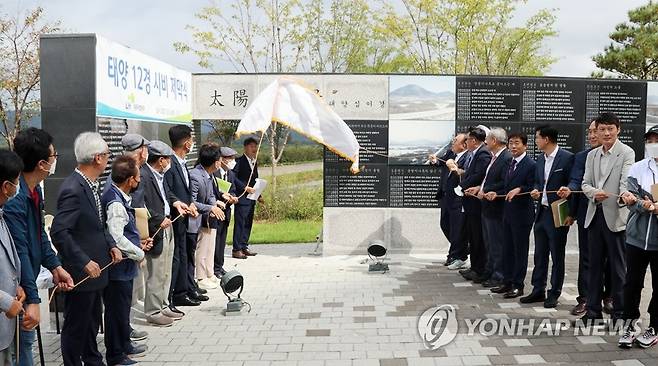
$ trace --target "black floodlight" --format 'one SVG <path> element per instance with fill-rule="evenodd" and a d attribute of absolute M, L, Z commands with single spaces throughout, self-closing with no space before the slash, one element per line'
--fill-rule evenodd
<path fill-rule="evenodd" d="M 236 314 L 240 312 L 245 303 L 240 296 L 242 292 L 244 284 L 244 277 L 236 270 L 231 270 L 222 276 L 220 283 L 222 290 L 229 300 L 228 302 L 226 311 L 227 315 Z M 237 297 L 232 298 L 231 294 L 237 292 L 238 292 Z"/>
<path fill-rule="evenodd" d="M 367 249 L 369 258 L 374 262 L 369 265 L 369 272 L 387 272 L 389 269 L 388 264 L 382 263 L 386 259 L 387 249 L 384 242 L 380 240 L 376 240 L 371 242 Z"/>

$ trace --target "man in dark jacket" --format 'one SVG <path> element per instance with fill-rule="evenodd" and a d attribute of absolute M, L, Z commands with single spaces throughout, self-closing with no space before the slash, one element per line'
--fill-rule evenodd
<path fill-rule="evenodd" d="M 464 169 L 459 169 L 458 171 L 462 177 L 461 182 L 455 189 L 464 193 L 462 204 L 465 216 L 465 222 L 466 240 L 470 246 L 471 262 L 471 268 L 460 270 L 460 273 L 465 279 L 480 283 L 487 279 L 486 272 L 487 255 L 483 240 L 481 212 L 481 202 L 477 195 L 484 178 L 492 156 L 484 142 L 486 137 L 485 131 L 478 127 L 470 128 L 466 142 L 471 155 L 464 164 Z"/>
<path fill-rule="evenodd" d="M 442 158 L 443 162 L 438 159 L 434 155 L 430 156 L 430 164 L 438 166 L 441 170 L 441 185 L 437 191 L 436 198 L 440 203 L 441 212 L 440 221 L 440 226 L 450 245 L 446 262 L 443 264 L 450 269 L 459 269 L 463 267 L 468 257 L 468 248 L 464 240 L 464 215 L 462 211 L 462 205 L 461 198 L 455 194 L 454 189 L 459 183 L 459 175 L 454 171 L 450 170 L 446 164 L 452 160 L 457 168 L 463 168 L 464 164 L 469 153 L 466 147 L 466 134 L 460 133 L 453 138 L 451 147 Z"/>
<path fill-rule="evenodd" d="M 245 259 L 249 256 L 255 256 L 257 253 L 250 251 L 248 247 L 255 211 L 256 201 L 247 198 L 247 195 L 254 192 L 253 187 L 258 177 L 257 154 L 258 143 L 256 139 L 252 138 L 248 138 L 243 142 L 244 149 L 244 153 L 241 157 L 237 159 L 235 168 L 233 170 L 235 174 L 235 183 L 239 199 L 234 212 L 235 220 L 233 238 L 233 258 L 241 259 Z M 258 201 L 262 201 L 262 196 Z"/>
<path fill-rule="evenodd" d="M 482 200 L 482 214 L 484 250 L 487 255 L 487 264 L 484 276 L 489 278 L 482 283 L 483 287 L 496 287 L 502 285 L 503 277 L 502 256 L 504 236 L 502 232 L 504 200 L 497 196 L 503 194 L 506 174 L 512 155 L 507 148 L 507 134 L 504 129 L 497 127 L 491 129 L 486 139 L 486 143 L 492 154 L 492 159 L 488 167 L 482 184 L 478 193 Z"/>
<path fill-rule="evenodd" d="M 503 285 L 492 288 L 490 292 L 503 294 L 504 298 L 514 298 L 523 295 L 524 283 L 526 275 L 528 262 L 529 238 L 534 219 L 534 203 L 528 194 L 534 187 L 535 167 L 536 163 L 527 153 L 527 135 L 520 133 L 513 133 L 508 136 L 508 143 L 509 149 L 513 156 L 507 167 L 504 182 L 504 188 L 497 193 L 506 195 L 505 199 L 502 224 L 504 237 L 502 242 L 503 250 Z"/>
<path fill-rule="evenodd" d="M 43 130 L 35 128 L 29 128 L 19 132 L 14 140 L 14 150 L 20 157 L 23 162 L 23 172 L 20 177 L 20 187 L 18 195 L 4 206 L 4 216 L 15 243 L 22 266 L 21 285 L 26 292 L 25 311 L 22 317 L 22 327 L 20 335 L 20 359 L 21 365 L 31 366 L 33 362 L 32 346 L 37 337 L 34 328 L 40 323 L 40 302 L 36 280 L 39 274 L 41 265 L 52 272 L 54 283 L 63 290 L 70 290 L 73 286 L 73 279 L 63 268 L 53 249 L 46 233 L 43 217 L 44 203 L 40 183 L 48 176 L 54 173 L 57 159 L 57 154 L 52 143 L 52 137 Z"/>
<path fill-rule="evenodd" d="M 77 137 L 74 143 L 74 149 L 78 167 L 61 185 L 57 205 L 57 212 L 51 228 L 51 238 L 58 251 L 63 267 L 77 283 L 88 277 L 88 279 L 66 294 L 64 314 L 65 321 L 62 329 L 61 346 L 63 361 L 66 365 L 102 365 L 102 357 L 97 348 L 96 338 L 101 321 L 102 297 L 103 289 L 108 285 L 108 272 L 100 269 L 120 261 L 122 256 L 105 228 L 105 215 L 101 206 L 98 179 L 106 167 L 110 154 L 107 144 L 99 134 L 94 132 L 84 132 Z"/>
<path fill-rule="evenodd" d="M 176 208 L 176 215 L 188 215 L 195 218 L 198 213 L 192 201 L 189 174 L 186 157 L 193 149 L 194 145 L 191 127 L 186 125 L 177 125 L 169 128 L 169 136 L 174 153 L 171 158 L 171 168 L 165 173 L 164 177 L 167 188 L 168 199 L 170 206 Z M 196 285 L 193 272 L 194 266 L 194 257 L 196 246 L 196 241 L 187 235 L 188 220 L 184 216 L 173 223 L 175 249 L 172 267 L 172 278 L 170 302 L 177 306 L 198 306 L 201 302 L 209 299 Z"/>

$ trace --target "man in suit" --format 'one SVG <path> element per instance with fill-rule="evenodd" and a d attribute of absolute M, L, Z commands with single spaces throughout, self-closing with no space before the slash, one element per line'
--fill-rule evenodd
<path fill-rule="evenodd" d="M 170 206 L 176 208 L 177 215 L 197 217 L 198 212 L 192 201 L 190 186 L 189 172 L 187 166 L 186 156 L 193 150 L 194 144 L 191 127 L 187 125 L 177 125 L 170 128 L 168 132 L 174 154 L 171 158 L 171 168 L 164 174 L 167 196 Z M 203 294 L 203 290 L 198 289 L 194 280 L 188 269 L 191 267 L 193 273 L 196 244 L 195 240 L 190 241 L 187 235 L 187 221 L 184 217 L 173 222 L 174 242 L 174 254 L 172 266 L 172 279 L 170 301 L 175 306 L 198 306 L 203 301 L 210 299 Z"/>
<path fill-rule="evenodd" d="M 16 337 L 17 317 L 23 310 L 23 304 L 26 299 L 26 295 L 20 285 L 21 277 L 21 264 L 18 253 L 4 218 L 4 205 L 19 193 L 19 176 L 24 167 L 20 158 L 13 152 L 6 150 L 0 150 L 0 366 L 12 366 L 16 360 L 16 346 L 15 341 Z"/>
<path fill-rule="evenodd" d="M 232 206 L 238 203 L 235 180 L 235 176 L 232 170 L 236 165 L 235 157 L 238 153 L 230 147 L 220 147 L 221 162 L 221 166 L 214 174 L 216 178 L 227 182 L 231 185 L 226 193 L 216 182 L 214 189 L 216 196 L 221 198 L 225 204 L 225 219 L 221 221 L 214 219 L 217 231 L 214 261 L 214 273 L 216 277 L 221 277 L 226 273 L 224 266 L 224 253 L 226 245 L 227 235 L 230 223 L 231 211 Z"/>
<path fill-rule="evenodd" d="M 148 147 L 151 142 L 139 134 L 129 133 L 122 137 L 121 142 L 123 149 L 123 155 L 133 158 L 140 167 L 144 165 L 148 158 Z M 139 208 L 144 206 L 144 194 L 143 187 L 140 185 L 135 191 L 130 194 L 131 198 L 131 204 L 133 208 Z M 113 182 L 112 181 L 111 174 L 109 174 L 106 179 L 102 194 L 105 194 L 111 187 Z"/>
<path fill-rule="evenodd" d="M 533 290 L 529 295 L 521 298 L 521 303 L 528 303 L 543 302 L 545 308 L 556 308 L 560 296 L 565 274 L 565 251 L 569 226 L 555 228 L 552 213 L 551 204 L 560 198 L 554 193 L 547 193 L 547 191 L 556 191 L 561 187 L 568 184 L 574 159 L 573 154 L 559 147 L 557 143 L 558 137 L 558 130 L 548 125 L 543 125 L 536 128 L 535 139 L 536 145 L 542 152 L 538 158 L 536 167 L 534 188 L 531 192 L 531 197 L 539 202 L 534 227 L 535 242 L 534 265 L 532 276 L 532 282 Z M 546 296 L 546 285 L 548 277 L 549 256 L 552 261 L 551 276 L 551 288 Z"/>
<path fill-rule="evenodd" d="M 462 205 L 465 217 L 465 238 L 470 246 L 471 262 L 471 269 L 460 269 L 460 273 L 465 279 L 480 283 L 486 280 L 486 273 L 487 255 L 483 240 L 481 213 L 481 201 L 477 198 L 477 194 L 483 181 L 492 156 L 485 144 L 486 133 L 480 128 L 470 128 L 466 142 L 470 155 L 464 164 L 464 169 L 460 169 L 451 164 L 449 168 L 458 172 L 461 177 L 461 182 L 454 190 L 463 192 Z"/>
<path fill-rule="evenodd" d="M 88 276 L 87 280 L 65 295 L 64 322 L 61 335 L 61 346 L 63 362 L 67 365 L 103 365 L 102 357 L 97 348 L 96 338 L 101 321 L 102 297 L 103 290 L 108 284 L 108 272 L 100 269 L 112 263 L 118 263 L 122 258 L 121 252 L 116 247 L 105 227 L 105 215 L 101 206 L 98 179 L 106 167 L 110 154 L 107 144 L 99 134 L 94 132 L 83 132 L 74 141 L 74 151 L 78 165 L 76 169 L 61 185 L 57 204 L 57 212 L 54 218 L 51 230 L 51 237 L 61 259 L 63 267 L 77 283 Z"/>
<path fill-rule="evenodd" d="M 463 169 L 464 164 L 469 153 L 466 147 L 466 139 L 467 135 L 463 133 L 459 133 L 453 138 L 451 147 L 442 158 L 443 161 L 439 161 L 434 154 L 430 156 L 430 164 L 435 165 L 442 169 L 441 176 L 441 185 L 438 190 L 435 198 L 440 201 L 441 212 L 440 221 L 440 226 L 450 245 L 445 265 L 451 270 L 460 269 L 465 265 L 468 257 L 468 248 L 464 240 L 464 215 L 462 211 L 461 197 L 455 194 L 454 189 L 459 183 L 459 176 L 456 172 L 449 169 L 447 164 Z"/>
<path fill-rule="evenodd" d="M 258 144 L 257 140 L 253 138 L 246 138 L 243 144 L 244 148 L 244 153 L 241 157 L 237 159 L 235 168 L 233 170 L 235 174 L 235 181 L 237 192 L 240 197 L 234 212 L 235 220 L 233 238 L 233 249 L 232 254 L 233 258 L 241 259 L 245 259 L 249 256 L 254 256 L 258 253 L 249 250 L 248 245 L 255 211 L 256 201 L 247 198 L 247 195 L 254 192 L 253 187 L 258 177 L 257 155 Z M 262 202 L 262 197 L 259 197 L 259 202 Z"/>
<path fill-rule="evenodd" d="M 146 264 L 145 273 L 146 279 L 145 290 L 144 311 L 148 323 L 157 326 L 166 326 L 183 317 L 184 313 L 176 308 L 169 300 L 174 250 L 174 243 L 171 213 L 172 209 L 167 199 L 168 188 L 164 182 L 164 173 L 170 168 L 173 151 L 168 145 L 161 141 L 155 139 L 149 146 L 149 155 L 147 163 L 140 168 L 141 182 L 139 186 L 143 187 L 144 201 L 149 213 L 148 226 L 149 236 L 153 238 L 153 248 L 146 252 Z"/>
<path fill-rule="evenodd" d="M 216 231 L 211 229 L 210 218 L 224 220 L 226 215 L 218 205 L 218 200 L 214 193 L 214 173 L 219 168 L 220 148 L 217 144 L 204 144 L 199 150 L 198 164 L 190 172 L 190 182 L 192 199 L 200 214 L 195 218 L 190 218 L 188 229 L 188 236 L 192 236 L 197 243 L 197 250 L 195 258 L 195 270 L 194 274 L 200 288 L 207 289 L 213 289 L 218 287 L 219 281 L 214 275 L 214 262 Z M 209 230 L 201 230 L 202 227 Z"/>
<path fill-rule="evenodd" d="M 482 283 L 483 287 L 491 288 L 500 286 L 503 280 L 502 253 L 502 248 L 504 237 L 501 228 L 503 224 L 503 217 L 504 199 L 496 197 L 504 193 L 505 178 L 512 156 L 507 147 L 507 134 L 504 129 L 496 127 L 491 129 L 486 139 L 486 143 L 492 154 L 492 159 L 488 167 L 482 184 L 478 192 L 478 196 L 482 201 L 482 215 L 484 250 L 488 255 L 487 265 L 484 276 L 489 278 Z"/>
<path fill-rule="evenodd" d="M 623 289 L 626 273 L 625 250 L 625 229 L 629 211 L 625 204 L 632 204 L 635 197 L 627 191 L 627 183 L 628 171 L 635 161 L 635 154 L 633 149 L 618 140 L 620 129 L 620 122 L 617 116 L 612 113 L 602 113 L 596 120 L 597 135 L 601 145 L 588 154 L 583 178 L 582 189 L 587 197 L 588 202 L 585 226 L 588 231 L 588 242 L 597 244 L 589 246 L 589 263 L 587 313 L 580 319 L 585 325 L 589 321 L 596 322 L 602 319 L 602 292 L 602 274 L 604 270 L 606 253 L 610 266 L 611 292 L 614 310 L 611 315 L 614 320 L 623 318 Z M 619 199 L 615 195 L 621 195 L 623 200 Z"/>
<path fill-rule="evenodd" d="M 503 231 L 503 284 L 490 290 L 494 293 L 503 294 L 504 298 L 515 298 L 523 295 L 524 285 L 528 262 L 529 238 L 534 219 L 534 204 L 528 193 L 534 188 L 535 168 L 536 163 L 527 153 L 527 136 L 522 133 L 511 133 L 508 138 L 508 145 L 513 158 L 509 163 L 505 173 L 504 188 L 497 194 L 505 194 L 502 225 Z"/>
<path fill-rule="evenodd" d="M 43 212 L 44 208 L 43 197 L 40 184 L 47 176 L 54 173 L 57 154 L 53 145 L 52 137 L 43 130 L 35 128 L 29 128 L 19 132 L 14 140 L 14 150 L 22 160 L 24 170 L 20 176 L 20 186 L 19 193 L 16 198 L 9 201 L 4 207 L 4 217 L 11 233 L 22 264 L 21 269 L 21 287 L 26 291 L 25 311 L 22 317 L 22 325 L 20 333 L 20 366 L 33 366 L 33 356 L 32 347 L 37 338 L 35 328 L 40 322 L 40 300 L 36 280 L 42 266 L 50 270 L 53 276 L 54 283 L 62 290 L 70 290 L 73 286 L 73 279 L 63 268 L 53 249 L 44 228 Z"/>
<path fill-rule="evenodd" d="M 567 221 L 570 226 L 574 221 L 577 222 L 578 230 L 578 245 L 579 251 L 578 278 L 577 282 L 578 290 L 577 304 L 571 310 L 571 315 L 582 316 L 586 311 L 588 280 L 588 270 L 589 266 L 588 253 L 588 235 L 585 226 L 585 220 L 588 203 L 587 196 L 581 193 L 569 194 L 572 191 L 581 191 L 581 187 L 584 175 L 587 156 L 590 151 L 600 145 L 596 131 L 596 125 L 594 120 L 592 120 L 587 130 L 588 140 L 590 147 L 575 154 L 574 165 L 571 174 L 569 185 L 566 187 L 561 187 L 558 192 L 558 196 L 565 199 L 569 198 L 569 217 Z M 612 305 L 612 300 L 609 296 L 610 286 L 609 281 L 610 275 L 609 266 L 606 264 L 604 276 L 604 312 L 607 308 L 611 313 Z"/>

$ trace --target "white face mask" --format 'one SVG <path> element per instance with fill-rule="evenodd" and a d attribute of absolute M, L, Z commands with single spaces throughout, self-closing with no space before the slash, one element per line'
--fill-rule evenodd
<path fill-rule="evenodd" d="M 53 163 L 50 166 L 49 171 L 49 175 L 54 175 L 56 170 L 57 160 L 56 158 Z"/>
<path fill-rule="evenodd" d="M 646 157 L 658 158 L 658 143 L 649 143 L 645 145 L 646 153 Z"/>
<path fill-rule="evenodd" d="M 233 170 L 236 165 L 236 161 L 234 160 L 230 160 L 227 164 L 228 169 Z"/>
<path fill-rule="evenodd" d="M 18 196 L 20 189 L 20 181 L 19 183 L 16 187 L 15 193 L 13 195 L 8 197 L 8 201 L 13 199 Z M 13 186 L 13 182 L 9 182 L 12 184 Z"/>

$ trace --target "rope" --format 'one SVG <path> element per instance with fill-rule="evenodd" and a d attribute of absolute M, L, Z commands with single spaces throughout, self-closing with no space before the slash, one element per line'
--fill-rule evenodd
<path fill-rule="evenodd" d="M 613 196 L 619 198 L 621 197 L 621 195 L 615 194 L 608 192 L 603 192 L 610 196 Z M 515 195 L 516 196 L 528 195 L 532 192 L 522 192 Z M 504 198 L 508 196 L 506 194 L 500 195 L 498 195 L 497 193 L 496 198 Z M 546 191 L 545 193 L 549 194 L 550 193 L 558 193 L 557 189 L 552 191 Z M 472 196 L 473 197 L 477 197 L 477 195 L 472 194 L 464 192 L 464 195 Z M 585 193 L 585 192 L 581 190 L 579 191 L 571 191 L 571 193 Z M 543 193 L 543 190 L 542 192 L 539 193 Z"/>
<path fill-rule="evenodd" d="M 75 284 L 71 290 L 75 289 L 75 288 L 83 283 L 90 278 L 91 278 L 91 276 L 87 276 L 81 280 L 77 283 Z M 50 297 L 48 303 L 49 304 L 51 303 L 58 288 L 55 288 Z M 112 265 L 113 263 L 111 260 L 106 266 L 101 269 L 101 273 Z"/>

